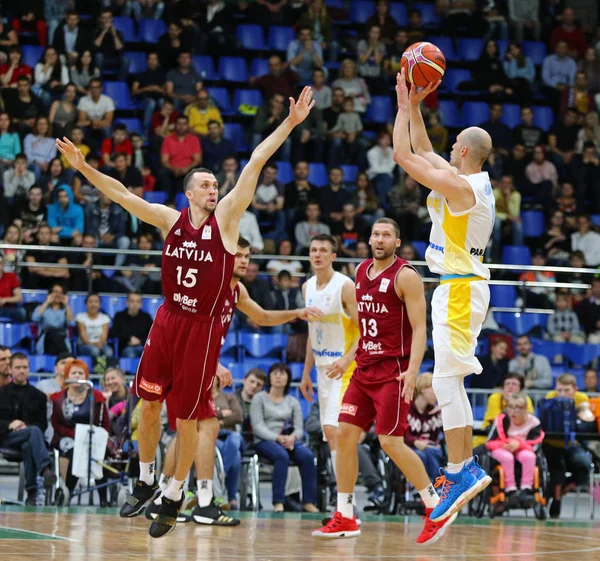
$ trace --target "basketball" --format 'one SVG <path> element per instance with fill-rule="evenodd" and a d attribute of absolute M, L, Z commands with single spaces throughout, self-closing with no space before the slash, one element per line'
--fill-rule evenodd
<path fill-rule="evenodd" d="M 405 75 L 410 83 L 420 87 L 425 87 L 432 82 L 436 82 L 441 79 L 444 75 L 446 67 L 446 60 L 441 50 L 430 42 L 419 42 L 408 48 L 403 54 L 401 61 L 401 66 L 405 71 Z"/>

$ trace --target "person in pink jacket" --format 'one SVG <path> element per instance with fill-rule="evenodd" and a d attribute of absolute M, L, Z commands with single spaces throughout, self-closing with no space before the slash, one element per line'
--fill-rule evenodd
<path fill-rule="evenodd" d="M 527 400 L 525 394 L 517 393 L 509 396 L 506 413 L 502 413 L 496 418 L 491 436 L 486 445 L 493 458 L 501 464 L 504 474 L 505 489 L 509 506 L 527 508 L 533 506 L 534 499 L 533 488 L 536 459 L 534 447 L 542 442 L 544 434 L 538 418 L 527 412 Z M 515 458 L 521 465 L 520 495 L 518 492 L 515 475 Z"/>

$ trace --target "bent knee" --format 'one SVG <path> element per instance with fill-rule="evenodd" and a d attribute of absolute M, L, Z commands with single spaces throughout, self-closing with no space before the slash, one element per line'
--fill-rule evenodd
<path fill-rule="evenodd" d="M 388 435 L 378 435 L 379 441 L 383 449 L 387 453 L 391 450 L 396 450 L 396 451 L 404 449 L 408 450 L 408 448 L 404 441 L 403 437 L 394 436 Z"/>

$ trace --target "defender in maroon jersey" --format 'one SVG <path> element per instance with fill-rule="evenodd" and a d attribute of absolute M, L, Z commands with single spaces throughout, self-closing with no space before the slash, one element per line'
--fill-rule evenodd
<path fill-rule="evenodd" d="M 357 367 L 343 398 L 339 418 L 337 463 L 338 505 L 336 513 L 326 526 L 313 532 L 313 536 L 325 538 L 352 537 L 360 534 L 353 510 L 354 488 L 358 474 L 358 461 L 357 446 L 363 430 L 368 432 L 373 423 L 383 449 L 420 493 L 426 508 L 426 524 L 416 543 L 432 543 L 441 537 L 455 516 L 435 525 L 428 516 L 440 499 L 431 483 L 421 460 L 404 442 L 403 437 L 407 427 L 407 417 L 426 343 L 426 307 L 422 280 L 414 268 L 394 254 L 400 243 L 399 226 L 390 218 L 381 218 L 374 223 L 371 234 L 370 243 L 374 258 L 360 264 L 356 272 L 356 291 L 360 336 L 356 357 Z"/>
<path fill-rule="evenodd" d="M 134 390 L 143 399 L 139 433 L 140 477 L 133 494 L 121 509 L 121 516 L 129 517 L 138 515 L 160 492 L 154 474 L 154 459 L 161 432 L 160 415 L 163 401 L 169 393 L 173 393 L 180 439 L 173 480 L 165 492 L 159 516 L 150 528 L 150 536 L 160 537 L 172 531 L 184 501 L 182 489 L 197 448 L 198 434 L 204 427 L 219 426 L 210 404 L 210 386 L 218 361 L 222 332 L 221 315 L 233 269 L 241 217 L 252 201 L 261 170 L 297 125 L 305 119 L 313 105 L 311 88 L 305 87 L 297 102 L 290 98 L 290 113 L 280 126 L 256 148 L 233 190 L 218 204 L 218 184 L 213 174 L 205 168 L 187 170 L 183 187 L 190 206 L 181 213 L 164 205 L 150 204 L 127 190 L 121 183 L 86 164 L 82 153 L 66 138 L 56 141 L 58 149 L 75 169 L 79 171 L 104 194 L 143 221 L 159 228 L 165 240 L 162 264 L 163 291 L 166 297 L 165 304 L 160 308 L 148 338 L 136 377 Z"/>

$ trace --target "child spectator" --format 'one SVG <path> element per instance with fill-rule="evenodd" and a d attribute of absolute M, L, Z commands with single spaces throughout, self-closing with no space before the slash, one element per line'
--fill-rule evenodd
<path fill-rule="evenodd" d="M 571 297 L 567 294 L 558 294 L 556 298 L 556 312 L 548 318 L 547 329 L 548 335 L 550 339 L 556 342 L 569 342 L 579 344 L 585 343 L 585 337 L 581 329 L 577 315 L 571 310 Z"/>
<path fill-rule="evenodd" d="M 343 106 L 343 111 L 338 117 L 336 125 L 331 129 L 332 139 L 331 151 L 329 158 L 330 164 L 338 165 L 347 163 L 360 165 L 364 158 L 363 149 L 359 140 L 359 136 L 363 129 L 362 122 L 359 115 L 355 110 L 355 105 L 352 97 L 346 97 Z"/>
<path fill-rule="evenodd" d="M 540 424 L 539 419 L 527 411 L 527 397 L 521 393 L 513 393 L 508 400 L 507 412 L 501 414 L 496 418 L 492 434 L 486 445 L 493 458 L 501 464 L 504 472 L 505 489 L 509 506 L 525 508 L 530 508 L 534 501 L 533 489 L 536 458 L 534 447 L 540 444 L 545 436 Z M 517 485 L 515 477 L 515 458 L 521 465 L 520 495 L 517 492 Z"/>
<path fill-rule="evenodd" d="M 388 193 L 393 189 L 394 171 L 397 167 L 393 157 L 392 138 L 388 131 L 384 130 L 379 132 L 376 145 L 369 149 L 367 153 L 368 168 L 367 172 L 369 179 L 373 182 L 373 187 L 379 199 L 383 204 L 387 203 Z"/>
<path fill-rule="evenodd" d="M 90 153 L 90 147 L 84 143 L 84 133 L 82 128 L 77 126 L 73 128 L 70 139 L 77 149 L 78 148 L 82 153 L 84 158 L 88 159 L 87 158 Z M 65 169 L 71 169 L 71 165 L 63 155 L 61 155 L 61 161 Z"/>

